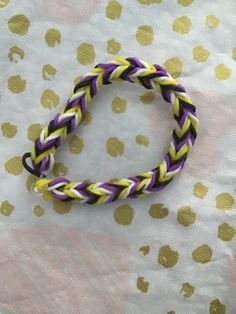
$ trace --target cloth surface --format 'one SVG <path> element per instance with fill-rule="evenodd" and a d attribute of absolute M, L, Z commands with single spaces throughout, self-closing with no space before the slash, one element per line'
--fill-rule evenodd
<path fill-rule="evenodd" d="M 236 1 L 171 0 L 108 1 L 100 0 L 44 0 L 32 1 L 0 0 L 1 37 L 0 66 L 0 107 L 0 151 L 0 232 L 0 314 L 94 314 L 129 314 L 133 313 L 160 314 L 232 314 L 236 313 L 236 245 L 235 232 L 236 224 L 235 203 L 236 161 L 235 89 L 236 67 L 235 19 Z M 96 63 L 108 61 L 117 56 L 131 56 L 162 65 L 184 86 L 196 106 L 200 124 L 198 137 L 193 151 L 180 174 L 162 191 L 141 199 L 121 201 L 98 207 L 84 205 L 53 202 L 43 199 L 34 192 L 34 177 L 24 170 L 21 163 L 21 155 L 30 150 L 42 127 L 47 125 L 65 103 L 75 83 Z M 53 176 L 65 176 L 74 180 L 93 180 L 100 181 L 131 176 L 143 170 L 152 169 L 162 158 L 168 147 L 174 125 L 170 106 L 156 93 L 128 83 L 114 83 L 103 88 L 94 99 L 85 121 L 57 152 Z"/>

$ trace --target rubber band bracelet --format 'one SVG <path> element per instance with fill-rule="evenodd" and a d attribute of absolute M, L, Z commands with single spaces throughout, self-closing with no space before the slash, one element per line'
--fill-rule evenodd
<path fill-rule="evenodd" d="M 164 188 L 182 168 L 195 141 L 197 135 L 198 121 L 195 107 L 186 93 L 185 88 L 169 75 L 164 68 L 156 64 L 151 64 L 133 57 L 124 58 L 118 57 L 111 61 L 98 64 L 82 77 L 79 83 L 75 86 L 71 97 L 67 103 L 48 125 L 41 132 L 40 136 L 36 140 L 31 153 L 24 154 L 22 161 L 25 168 L 30 172 L 40 178 L 36 181 L 35 190 L 43 194 L 46 198 L 55 199 L 61 201 L 69 201 L 76 200 L 81 203 L 96 204 L 110 203 L 116 201 L 117 199 L 134 198 L 158 191 Z M 150 171 L 140 173 L 135 176 L 110 182 L 74 182 L 64 177 L 51 179 L 47 178 L 47 171 L 52 170 L 54 163 L 54 157 L 56 150 L 67 137 L 85 117 L 87 107 L 101 86 L 109 84 L 113 81 L 126 81 L 140 84 L 147 89 L 155 89 L 162 94 L 164 100 L 172 105 L 174 119 L 177 121 L 177 127 L 173 130 L 172 139 L 168 151 L 165 155 L 163 161 L 155 168 Z M 29 157 L 31 160 L 31 166 L 26 162 Z"/>

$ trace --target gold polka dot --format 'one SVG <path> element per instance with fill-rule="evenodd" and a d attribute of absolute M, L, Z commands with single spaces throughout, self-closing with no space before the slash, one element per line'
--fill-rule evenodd
<path fill-rule="evenodd" d="M 83 123 L 86 125 L 87 125 L 91 122 L 92 118 L 92 113 L 89 111 L 87 111 L 83 119 Z"/>
<path fill-rule="evenodd" d="M 150 246 L 148 245 L 144 246 L 143 246 L 139 248 L 139 251 L 143 252 L 144 255 L 147 255 L 148 254 L 150 250 Z"/>
<path fill-rule="evenodd" d="M 69 151 L 74 154 L 78 154 L 81 153 L 84 147 L 84 144 L 83 139 L 79 138 L 78 136 L 74 134 L 74 136 L 73 134 L 69 141 Z"/>
<path fill-rule="evenodd" d="M 145 104 L 149 104 L 154 101 L 155 97 L 155 94 L 153 92 L 149 91 L 139 97 L 142 103 Z"/>
<path fill-rule="evenodd" d="M 106 7 L 106 17 L 112 20 L 115 20 L 120 18 L 122 11 L 122 6 L 119 2 L 115 0 L 111 0 L 111 2 L 110 0 Z"/>
<path fill-rule="evenodd" d="M 36 179 L 36 177 L 30 174 L 27 179 L 26 183 L 26 187 L 29 192 L 30 192 L 34 191 Z"/>
<path fill-rule="evenodd" d="M 177 219 L 179 223 L 185 226 L 188 226 L 194 223 L 196 219 L 196 215 L 194 211 L 188 206 L 184 206 L 179 209 L 177 215 Z"/>
<path fill-rule="evenodd" d="M 206 15 L 205 21 L 206 25 L 211 26 L 209 27 L 215 28 L 219 25 L 220 21 L 218 18 L 213 15 L 208 15 L 207 17 Z"/>
<path fill-rule="evenodd" d="M 178 3 L 183 6 L 188 6 L 192 4 L 193 0 L 177 0 Z"/>
<path fill-rule="evenodd" d="M 175 32 L 182 34 L 187 34 L 189 32 L 192 25 L 191 20 L 186 16 L 182 16 L 180 17 L 175 19 L 173 23 L 172 28 Z"/>
<path fill-rule="evenodd" d="M 44 91 L 41 96 L 41 105 L 46 108 L 49 109 L 51 109 L 57 106 L 60 100 L 60 97 L 52 90 L 50 89 L 48 89 Z"/>
<path fill-rule="evenodd" d="M 235 233 L 235 228 L 227 223 L 222 223 L 224 224 L 219 225 L 218 230 L 218 238 L 222 240 L 223 241 L 231 241 L 235 235 L 236 231 Z"/>
<path fill-rule="evenodd" d="M 5 169 L 7 172 L 16 176 L 21 174 L 23 170 L 23 164 L 22 166 L 21 156 L 16 156 L 8 160 L 5 164 Z"/>
<path fill-rule="evenodd" d="M 193 194 L 196 198 L 203 199 L 206 195 L 208 192 L 208 187 L 201 183 L 202 182 L 198 182 L 194 185 L 193 190 Z"/>
<path fill-rule="evenodd" d="M 139 290 L 144 293 L 147 293 L 148 291 L 149 286 L 149 282 L 145 281 L 144 278 L 145 277 L 138 277 L 137 280 L 136 286 L 138 290 Z"/>
<path fill-rule="evenodd" d="M 16 46 L 14 46 L 10 48 L 8 53 L 8 57 L 11 62 L 18 63 L 19 61 L 24 59 L 24 55 L 25 55 L 24 51 L 20 48 Z"/>
<path fill-rule="evenodd" d="M 179 77 L 183 69 L 183 64 L 179 57 L 173 57 L 169 59 L 164 63 L 164 67 L 169 74 L 174 78 L 175 78 Z"/>
<path fill-rule="evenodd" d="M 3 136 L 7 137 L 8 138 L 12 138 L 16 135 L 17 131 L 17 126 L 13 124 L 10 123 L 10 122 L 6 122 L 2 124 L 1 127 L 2 132 Z"/>
<path fill-rule="evenodd" d="M 154 33 L 152 27 L 147 25 L 142 25 L 138 27 L 136 34 L 136 39 L 138 43 L 142 46 L 146 46 L 151 45 L 154 39 Z"/>
<path fill-rule="evenodd" d="M 70 212 L 72 206 L 72 202 L 63 202 L 55 200 L 54 199 L 53 206 L 54 211 L 55 211 L 60 214 L 65 214 Z"/>
<path fill-rule="evenodd" d="M 209 56 L 209 51 L 202 46 L 200 45 L 193 48 L 193 59 L 198 62 L 206 62 L 208 60 Z"/>
<path fill-rule="evenodd" d="M 0 0 L 0 8 L 3 8 L 7 6 L 10 0 Z"/>
<path fill-rule="evenodd" d="M 130 205 L 126 204 L 124 205 L 122 205 L 116 208 L 113 215 L 115 220 L 118 224 L 126 225 L 130 225 L 132 223 L 134 216 L 134 210 Z"/>
<path fill-rule="evenodd" d="M 231 210 L 233 206 L 234 202 L 234 198 L 228 193 L 222 193 L 216 196 L 216 208 L 223 211 Z"/>
<path fill-rule="evenodd" d="M 121 141 L 116 137 L 111 137 L 107 140 L 106 145 L 106 147 L 107 153 L 113 157 L 117 157 L 123 155 L 124 151 L 124 143 Z"/>
<path fill-rule="evenodd" d="M 6 201 L 3 201 L 0 207 L 0 213 L 5 216 L 10 216 L 15 207 L 16 206 L 14 206 L 11 204 L 10 203 L 8 200 L 4 200 Z"/>
<path fill-rule="evenodd" d="M 26 86 L 26 80 L 24 79 L 19 75 L 14 75 L 16 76 L 11 76 L 8 80 L 8 88 L 11 92 L 16 94 L 24 91 Z"/>
<path fill-rule="evenodd" d="M 165 204 L 159 203 L 155 203 L 157 204 L 152 204 L 150 208 L 149 209 L 149 215 L 153 218 L 161 219 L 166 217 L 169 213 L 169 212 L 168 208 L 163 205 Z"/>
<path fill-rule="evenodd" d="M 36 207 L 35 205 L 33 211 L 35 215 L 39 217 L 43 216 L 45 211 L 44 208 L 43 209 L 40 205 L 36 205 Z"/>
<path fill-rule="evenodd" d="M 197 247 L 192 253 L 192 257 L 196 262 L 201 263 L 207 263 L 211 261 L 212 255 L 212 250 L 208 245 L 204 244 L 204 245 Z"/>
<path fill-rule="evenodd" d="M 76 85 L 81 81 L 82 77 L 83 76 L 77 76 L 74 80 L 74 84 Z"/>
<path fill-rule="evenodd" d="M 87 178 L 83 180 L 84 182 L 92 184 L 90 183 L 93 183 L 92 179 L 90 178 L 92 177 L 88 178 Z"/>
<path fill-rule="evenodd" d="M 183 283 L 182 286 L 180 293 L 183 294 L 184 297 L 188 298 L 192 296 L 194 292 L 195 288 L 190 284 L 187 282 L 185 283 Z"/>
<path fill-rule="evenodd" d="M 43 80 L 49 80 L 49 81 L 56 75 L 57 71 L 57 69 L 52 66 L 53 65 L 47 64 L 43 66 L 42 71 L 42 76 Z"/>
<path fill-rule="evenodd" d="M 163 1 L 161 0 L 138 0 L 141 4 L 146 5 L 157 4 L 155 3 L 159 4 Z"/>
<path fill-rule="evenodd" d="M 135 139 L 137 143 L 137 144 L 142 145 L 147 147 L 149 145 L 149 141 L 148 137 L 147 137 L 143 135 L 139 134 L 140 135 L 137 135 Z"/>
<path fill-rule="evenodd" d="M 232 57 L 235 62 L 236 60 L 236 48 L 235 46 L 232 50 Z"/>
<path fill-rule="evenodd" d="M 117 178 L 112 178 L 108 181 L 112 183 L 113 183 L 117 181 L 119 181 L 119 179 Z"/>
<path fill-rule="evenodd" d="M 159 250 L 158 259 L 158 263 L 163 266 L 163 267 L 168 268 L 175 266 L 177 264 L 179 256 L 179 253 L 176 251 L 172 250 L 172 248 L 168 245 L 164 245 L 166 246 L 162 246 Z"/>
<path fill-rule="evenodd" d="M 59 163 L 55 163 L 52 170 L 54 176 L 59 177 L 63 177 L 67 175 L 67 171 L 68 171 L 67 167 L 62 163 L 58 162 Z"/>
<path fill-rule="evenodd" d="M 121 48 L 121 44 L 113 38 L 111 40 L 110 38 L 107 42 L 107 52 L 114 55 L 118 54 L 118 52 L 119 52 Z"/>
<path fill-rule="evenodd" d="M 77 49 L 77 61 L 83 65 L 88 65 L 93 63 L 95 59 L 96 54 L 94 48 L 92 44 L 86 43 L 82 43 Z"/>
<path fill-rule="evenodd" d="M 39 136 L 41 132 L 42 128 L 40 124 L 33 124 L 29 126 L 27 136 L 28 139 L 34 142 Z"/>
<path fill-rule="evenodd" d="M 122 113 L 126 111 L 127 100 L 126 102 L 126 100 L 119 97 L 115 97 L 112 102 L 112 111 L 115 113 Z"/>
<path fill-rule="evenodd" d="M 24 15 L 23 14 L 20 14 L 13 16 L 9 19 L 8 23 L 8 27 L 11 32 L 16 34 L 22 36 L 27 34 L 30 26 L 30 22 L 28 18 Z"/>
<path fill-rule="evenodd" d="M 209 314 L 224 314 L 226 313 L 226 309 L 225 305 L 221 303 L 219 299 L 214 299 L 216 300 L 211 301 L 209 309 Z"/>
<path fill-rule="evenodd" d="M 220 80 L 225 80 L 229 79 L 232 73 L 232 72 L 231 68 L 228 67 L 224 64 L 220 64 L 216 66 L 215 70 L 215 74 L 216 78 L 218 78 Z"/>
<path fill-rule="evenodd" d="M 46 32 L 45 36 L 45 40 L 48 46 L 51 47 L 55 47 L 55 46 L 60 44 L 61 42 L 61 34 L 59 30 L 55 29 L 50 29 Z"/>

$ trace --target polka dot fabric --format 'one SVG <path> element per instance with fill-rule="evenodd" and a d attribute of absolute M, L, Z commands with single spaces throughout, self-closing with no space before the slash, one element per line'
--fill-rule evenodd
<path fill-rule="evenodd" d="M 0 84 L 0 104 L 1 108 L 0 127 L 0 176 L 1 190 L 0 201 L 1 295 L 0 312 L 21 314 L 30 313 L 96 313 L 185 314 L 232 314 L 236 312 L 235 299 L 236 242 L 235 185 L 235 71 L 236 49 L 234 41 L 235 27 L 235 2 L 230 0 L 223 4 L 218 1 L 165 0 L 80 0 L 58 1 L 43 0 L 30 3 L 26 0 L 0 0 L 1 31 Z M 193 154 L 189 156 L 184 169 L 166 189 L 147 198 L 124 200 L 109 205 L 97 207 L 69 202 L 49 201 L 37 196 L 34 191 L 36 178 L 22 169 L 21 156 L 25 151 L 29 151 L 48 121 L 65 105 L 72 87 L 81 81 L 81 76 L 94 65 L 121 56 L 132 56 L 160 64 L 182 85 L 186 87 L 195 106 L 201 123 Z M 111 87 L 104 87 L 91 104 L 78 130 L 65 141 L 63 148 L 58 150 L 52 173 L 53 177 L 68 177 L 85 181 L 109 180 L 114 183 L 121 178 L 153 167 L 167 149 L 175 124 L 168 106 L 154 90 L 148 91 L 136 85 L 113 83 Z"/>

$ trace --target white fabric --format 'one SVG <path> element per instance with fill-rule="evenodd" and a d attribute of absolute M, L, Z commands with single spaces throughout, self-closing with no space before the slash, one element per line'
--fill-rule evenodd
<path fill-rule="evenodd" d="M 5 314 L 93 314 L 132 314 L 167 314 L 236 313 L 236 238 L 223 242 L 219 226 L 227 229 L 226 237 L 230 237 L 230 229 L 226 227 L 236 228 L 235 200 L 236 164 L 236 123 L 235 92 L 236 64 L 231 52 L 235 44 L 235 16 L 236 8 L 234 0 L 222 1 L 197 0 L 187 6 L 180 5 L 192 1 L 146 1 L 147 6 L 139 1 L 118 0 L 122 7 L 121 16 L 114 20 L 106 17 L 107 0 L 33 1 L 1 0 L 0 5 L 1 30 L 0 75 L 1 112 L 0 161 L 1 210 L 0 223 L 0 313 Z M 31 150 L 33 143 L 27 137 L 29 126 L 33 124 L 44 126 L 54 117 L 69 97 L 76 77 L 85 73 L 97 63 L 111 60 L 115 56 L 107 52 L 107 42 L 110 38 L 120 42 L 121 48 L 117 55 L 137 57 L 151 63 L 164 64 L 167 59 L 177 57 L 183 62 L 183 68 L 177 80 L 184 86 L 196 106 L 200 124 L 199 134 L 193 151 L 182 171 L 165 190 L 137 200 L 122 200 L 111 205 L 97 207 L 74 203 L 70 211 L 62 216 L 54 210 L 60 206 L 42 198 L 36 192 L 27 192 L 26 183 L 29 174 L 24 170 L 19 170 L 19 160 L 15 158 L 16 166 L 6 162 Z M 70 137 L 57 152 L 56 162 L 62 162 L 68 169 L 67 177 L 74 180 L 90 179 L 99 182 L 116 177 L 127 177 L 153 168 L 161 159 L 169 144 L 174 123 L 171 113 L 171 108 L 158 94 L 151 104 L 143 104 L 139 97 L 147 91 L 135 85 L 114 83 L 100 91 L 89 108 L 93 120 L 87 125 L 80 125 L 75 135 L 83 139 L 84 147 L 80 154 L 72 154 L 69 149 Z M 16 14 L 26 15 L 30 22 L 28 32 L 22 36 L 12 32 L 8 26 L 9 19 Z M 83 65 L 77 61 L 76 50 L 84 42 L 93 45 L 96 56 L 91 64 Z M 179 253 L 177 264 L 167 269 L 157 262 L 161 247 L 167 247 Z M 150 45 L 142 46 L 136 39 L 136 32 L 140 25 L 152 26 L 154 37 Z M 41 94 L 48 89 L 53 90 L 61 99 L 56 108 L 47 109 L 41 105 Z M 179 209 L 184 206 L 190 206 L 197 219 L 189 226 L 182 225 L 177 218 Z M 192 24 L 188 33 L 180 34 L 172 29 L 174 19 L 187 15 Z M 18 94 L 8 89 L 8 79 L 19 74 L 26 82 L 25 90 Z M 192 254 L 201 245 L 212 250 L 211 260 L 206 263 L 197 262 Z M 44 39 L 47 30 L 53 28 L 61 32 L 61 43 L 50 48 Z M 116 158 L 107 153 L 107 139 L 117 137 L 124 145 L 124 151 L 118 149 Z M 149 213 L 150 206 L 162 203 L 169 213 L 164 219 L 153 218 Z M 193 57 L 193 48 L 201 45 L 210 53 L 206 62 L 197 62 Z M 19 46 L 24 52 L 24 58 L 17 63 L 9 61 L 8 52 L 12 46 Z M 126 100 L 126 111 L 121 113 L 113 113 L 111 103 L 116 96 Z M 42 78 L 42 67 L 49 63 L 58 71 L 49 81 Z M 195 196 L 193 192 L 194 186 L 200 182 L 208 191 L 202 199 Z M 194 293 L 187 298 L 181 290 L 185 282 L 194 287 Z M 135 139 L 138 134 L 145 135 L 149 141 L 149 146 L 138 145 Z M 7 137 L 4 130 L 9 130 L 7 123 L 17 126 L 17 133 L 12 137 Z M 216 27 L 205 22 L 208 15 L 213 15 L 220 20 Z M 43 215 L 33 213 L 36 204 L 45 210 Z M 139 249 L 143 246 L 150 246 L 150 251 L 146 255 Z M 116 209 L 126 203 L 127 214 Z M 219 195 L 225 199 L 227 209 L 222 208 Z M 227 69 L 221 73 L 219 64 L 223 64 Z M 173 257 L 167 263 L 173 263 Z"/>

